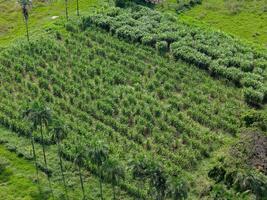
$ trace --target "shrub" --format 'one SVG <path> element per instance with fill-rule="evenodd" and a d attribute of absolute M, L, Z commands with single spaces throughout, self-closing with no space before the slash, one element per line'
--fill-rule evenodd
<path fill-rule="evenodd" d="M 264 99 L 264 95 L 263 93 L 256 90 L 250 87 L 249 88 L 245 88 L 244 91 L 244 95 L 245 101 L 249 104 L 254 105 L 258 105 L 262 104 L 262 103 Z"/>
<path fill-rule="evenodd" d="M 126 5 L 126 0 L 115 0 L 115 6 L 118 7 L 124 8 Z"/>
<path fill-rule="evenodd" d="M 161 54 L 164 54 L 168 52 L 168 43 L 165 41 L 161 41 L 156 43 L 156 47 L 157 51 Z"/>
<path fill-rule="evenodd" d="M 142 44 L 154 47 L 157 41 L 157 38 L 155 36 L 151 35 L 144 35 L 141 39 Z"/>

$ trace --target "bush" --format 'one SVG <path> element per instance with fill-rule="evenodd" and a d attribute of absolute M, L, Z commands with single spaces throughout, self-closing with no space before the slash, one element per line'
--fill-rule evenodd
<path fill-rule="evenodd" d="M 118 7 L 124 8 L 126 5 L 126 0 L 115 0 L 115 6 Z"/>
<path fill-rule="evenodd" d="M 250 87 L 249 88 L 245 88 L 244 91 L 244 95 L 245 101 L 249 104 L 254 105 L 258 105 L 262 104 L 264 99 L 264 95 L 263 93 L 256 90 Z"/>
<path fill-rule="evenodd" d="M 154 47 L 157 41 L 157 38 L 155 36 L 151 35 L 146 35 L 142 37 L 141 42 L 142 44 L 147 45 L 153 47 Z"/>
<path fill-rule="evenodd" d="M 161 54 L 164 54 L 168 52 L 168 43 L 165 41 L 161 41 L 156 43 L 156 47 L 157 51 Z"/>

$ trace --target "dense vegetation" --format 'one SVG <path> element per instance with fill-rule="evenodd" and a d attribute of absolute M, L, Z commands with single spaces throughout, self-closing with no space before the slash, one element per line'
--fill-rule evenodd
<path fill-rule="evenodd" d="M 201 198 L 222 199 L 265 199 L 267 192 L 266 168 L 267 164 L 266 149 L 267 140 L 264 135 L 267 129 L 266 100 L 266 72 L 267 56 L 262 52 L 241 43 L 232 37 L 219 32 L 213 32 L 182 23 L 169 15 L 164 15 L 147 8 L 130 4 L 125 9 L 113 8 L 76 20 L 71 20 L 68 10 L 68 1 L 66 1 L 66 25 L 58 24 L 48 28 L 38 37 L 27 36 L 28 41 L 16 43 L 0 52 L 0 124 L 18 135 L 1 130 L 0 143 L 17 155 L 33 162 L 36 169 L 35 182 L 41 191 L 30 196 L 42 195 L 41 199 L 159 199 L 197 199 Z M 26 28 L 28 34 L 28 4 L 21 4 Z M 0 160 L 0 168 L 5 174 L 9 172 L 5 161 Z M 244 103 L 242 93 L 247 103 L 263 110 L 257 110 Z M 77 15 L 80 15 L 78 1 L 76 1 Z M 200 1 L 187 1 L 191 6 Z M 48 181 L 44 188 L 44 173 Z M 145 1 L 153 4 L 159 1 Z M 207 72 L 213 77 L 207 76 Z"/>
<path fill-rule="evenodd" d="M 206 70 L 214 77 L 224 77 L 235 84 L 244 88 L 244 98 L 249 104 L 258 105 L 265 103 L 267 96 L 266 77 L 267 55 L 256 51 L 250 47 L 242 44 L 229 36 L 219 32 L 206 31 L 200 28 L 193 27 L 182 23 L 177 23 L 175 19 L 166 17 L 158 12 L 142 7 L 136 6 L 127 10 L 117 9 L 113 9 L 105 13 L 102 13 L 88 17 L 84 22 L 85 25 L 92 23 L 129 42 L 139 42 L 156 48 L 161 52 L 165 53 L 169 51 L 178 60 L 180 59 Z"/>
<path fill-rule="evenodd" d="M 179 62 L 174 62 L 156 55 L 153 49 L 135 46 L 115 39 L 98 31 L 90 30 L 79 33 L 77 26 L 68 23 L 66 27 L 71 33 L 67 37 L 58 32 L 50 32 L 55 38 L 44 37 L 33 41 L 30 45 L 22 43 L 3 51 L 0 56 L 1 70 L 1 124 L 22 135 L 27 136 L 30 131 L 29 123 L 22 119 L 22 112 L 29 103 L 34 99 L 45 101 L 52 110 L 55 116 L 59 117 L 69 129 L 67 134 L 62 142 L 63 146 L 62 151 L 65 159 L 72 160 L 75 156 L 75 145 L 73 141 L 81 141 L 80 148 L 92 145 L 93 141 L 102 141 L 108 145 L 109 156 L 112 160 L 118 158 L 123 166 L 128 166 L 125 181 L 120 182 L 121 187 L 133 195 L 145 194 L 155 186 L 149 187 L 149 181 L 144 186 L 140 193 L 138 189 L 140 179 L 134 179 L 132 166 L 145 158 L 148 163 L 152 162 L 152 156 L 159 169 L 169 176 L 176 176 L 181 177 L 185 170 L 192 170 L 200 160 L 209 156 L 211 152 L 223 143 L 224 133 L 236 135 L 240 123 L 240 117 L 247 108 L 240 100 L 240 91 L 233 88 L 228 88 L 209 78 L 202 72 Z M 50 145 L 54 144 L 50 134 L 45 130 L 44 141 L 38 129 L 34 133 L 35 141 Z M 85 153 L 81 156 L 86 162 L 79 163 L 92 171 L 95 175 L 99 175 L 96 166 Z M 183 181 L 183 177 L 177 180 Z"/>

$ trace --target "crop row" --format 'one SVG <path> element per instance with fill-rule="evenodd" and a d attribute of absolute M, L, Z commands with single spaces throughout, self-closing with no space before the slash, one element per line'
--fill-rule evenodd
<path fill-rule="evenodd" d="M 230 36 L 224 34 L 219 32 L 209 31 L 180 22 L 171 16 L 162 14 L 156 11 L 141 6 L 137 6 L 126 9 L 114 8 L 104 11 L 98 14 L 91 15 L 83 20 L 82 27 L 85 28 L 93 24 L 115 35 L 120 38 L 129 42 L 136 42 L 156 48 L 162 54 L 169 52 L 175 59 L 185 61 L 207 71 L 214 77 L 222 77 L 232 82 L 239 87 L 244 88 L 244 95 L 246 102 L 256 105 L 262 104 L 266 101 L 267 93 L 266 85 L 267 55 L 241 43 Z"/>

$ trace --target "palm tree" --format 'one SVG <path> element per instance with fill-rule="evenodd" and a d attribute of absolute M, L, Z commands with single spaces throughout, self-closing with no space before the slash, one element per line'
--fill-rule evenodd
<path fill-rule="evenodd" d="M 88 154 L 90 158 L 92 163 L 96 165 L 98 170 L 99 178 L 100 194 L 101 200 L 103 200 L 103 191 L 102 187 L 103 177 L 103 166 L 108 158 L 109 152 L 108 147 L 100 141 L 97 141 L 93 143 L 89 149 Z"/>
<path fill-rule="evenodd" d="M 107 161 L 104 168 L 105 172 L 105 173 L 110 181 L 111 181 L 113 190 L 113 199 L 115 200 L 116 198 L 116 190 L 115 186 L 119 184 L 120 180 L 125 178 L 125 172 L 124 167 L 122 167 L 118 160 L 112 159 Z"/>
<path fill-rule="evenodd" d="M 83 200 L 85 200 L 86 199 L 84 186 L 83 175 L 82 177 L 81 167 L 83 163 L 84 157 L 84 151 L 83 149 L 79 138 L 76 138 L 75 152 L 73 153 L 75 154 L 74 163 L 78 168 L 79 177 L 82 191 L 83 195 Z"/>
<path fill-rule="evenodd" d="M 167 185 L 167 178 L 164 172 L 160 166 L 156 166 L 155 168 L 150 171 L 150 176 L 149 174 L 150 179 L 150 183 L 151 187 L 154 187 L 156 192 L 156 199 L 158 200 L 162 200 L 164 199 L 166 195 Z"/>
<path fill-rule="evenodd" d="M 148 176 L 148 162 L 146 157 L 141 156 L 140 158 L 135 161 L 133 165 L 132 174 L 134 179 L 139 181 L 142 184 L 139 184 L 138 191 L 139 195 L 141 195 L 141 189 L 144 185 L 145 180 Z"/>
<path fill-rule="evenodd" d="M 28 42 L 30 41 L 29 36 L 28 24 L 29 14 L 28 8 L 30 4 L 30 1 L 28 0 L 20 0 L 20 2 L 21 6 L 24 19 L 25 23 L 27 38 Z"/>
<path fill-rule="evenodd" d="M 65 0 L 65 10 L 66 18 L 68 21 L 68 0 Z"/>
<path fill-rule="evenodd" d="M 41 136 L 41 142 L 43 154 L 46 170 L 48 172 L 47 157 L 46 159 L 45 144 L 44 139 L 43 128 L 47 128 L 49 123 L 51 120 L 51 114 L 50 109 L 45 106 L 44 104 L 37 101 L 35 101 L 31 106 L 31 107 L 26 110 L 24 114 L 26 117 L 27 115 L 27 119 L 32 122 L 34 129 L 37 130 L 39 126 L 40 130 Z M 48 174 L 48 179 L 51 192 L 53 198 L 54 200 L 54 196 L 52 188 L 50 179 L 50 175 Z"/>
<path fill-rule="evenodd" d="M 37 124 L 34 124 L 34 122 L 31 126 L 31 128 L 29 134 L 30 136 L 32 149 L 34 161 L 35 162 L 36 172 L 37 182 L 39 185 L 39 174 L 38 169 L 37 158 L 35 149 L 34 138 L 32 133 L 35 128 L 36 130 Z M 29 117 L 28 109 L 27 111 L 26 109 L 23 113 L 23 118 L 30 121 L 31 123 L 32 121 Z"/>
<path fill-rule="evenodd" d="M 66 131 L 66 127 L 61 120 L 57 119 L 55 120 L 53 120 L 52 133 L 52 137 L 53 141 L 55 141 L 57 145 L 58 151 L 59 162 L 62 178 L 62 179 L 64 186 L 66 197 L 66 199 L 69 199 L 68 194 L 67 187 L 64 174 L 63 165 L 62 155 L 61 146 L 61 140 L 65 138 L 67 133 Z"/>
<path fill-rule="evenodd" d="M 76 4 L 77 12 L 77 16 L 79 16 L 80 15 L 79 10 L 79 0 L 76 0 Z"/>
<path fill-rule="evenodd" d="M 169 181 L 169 187 L 168 185 L 169 191 L 169 195 L 173 200 L 182 199 L 187 199 L 188 195 L 188 191 L 189 189 L 187 183 L 180 178 L 178 177 L 176 177 L 170 180 Z"/>

